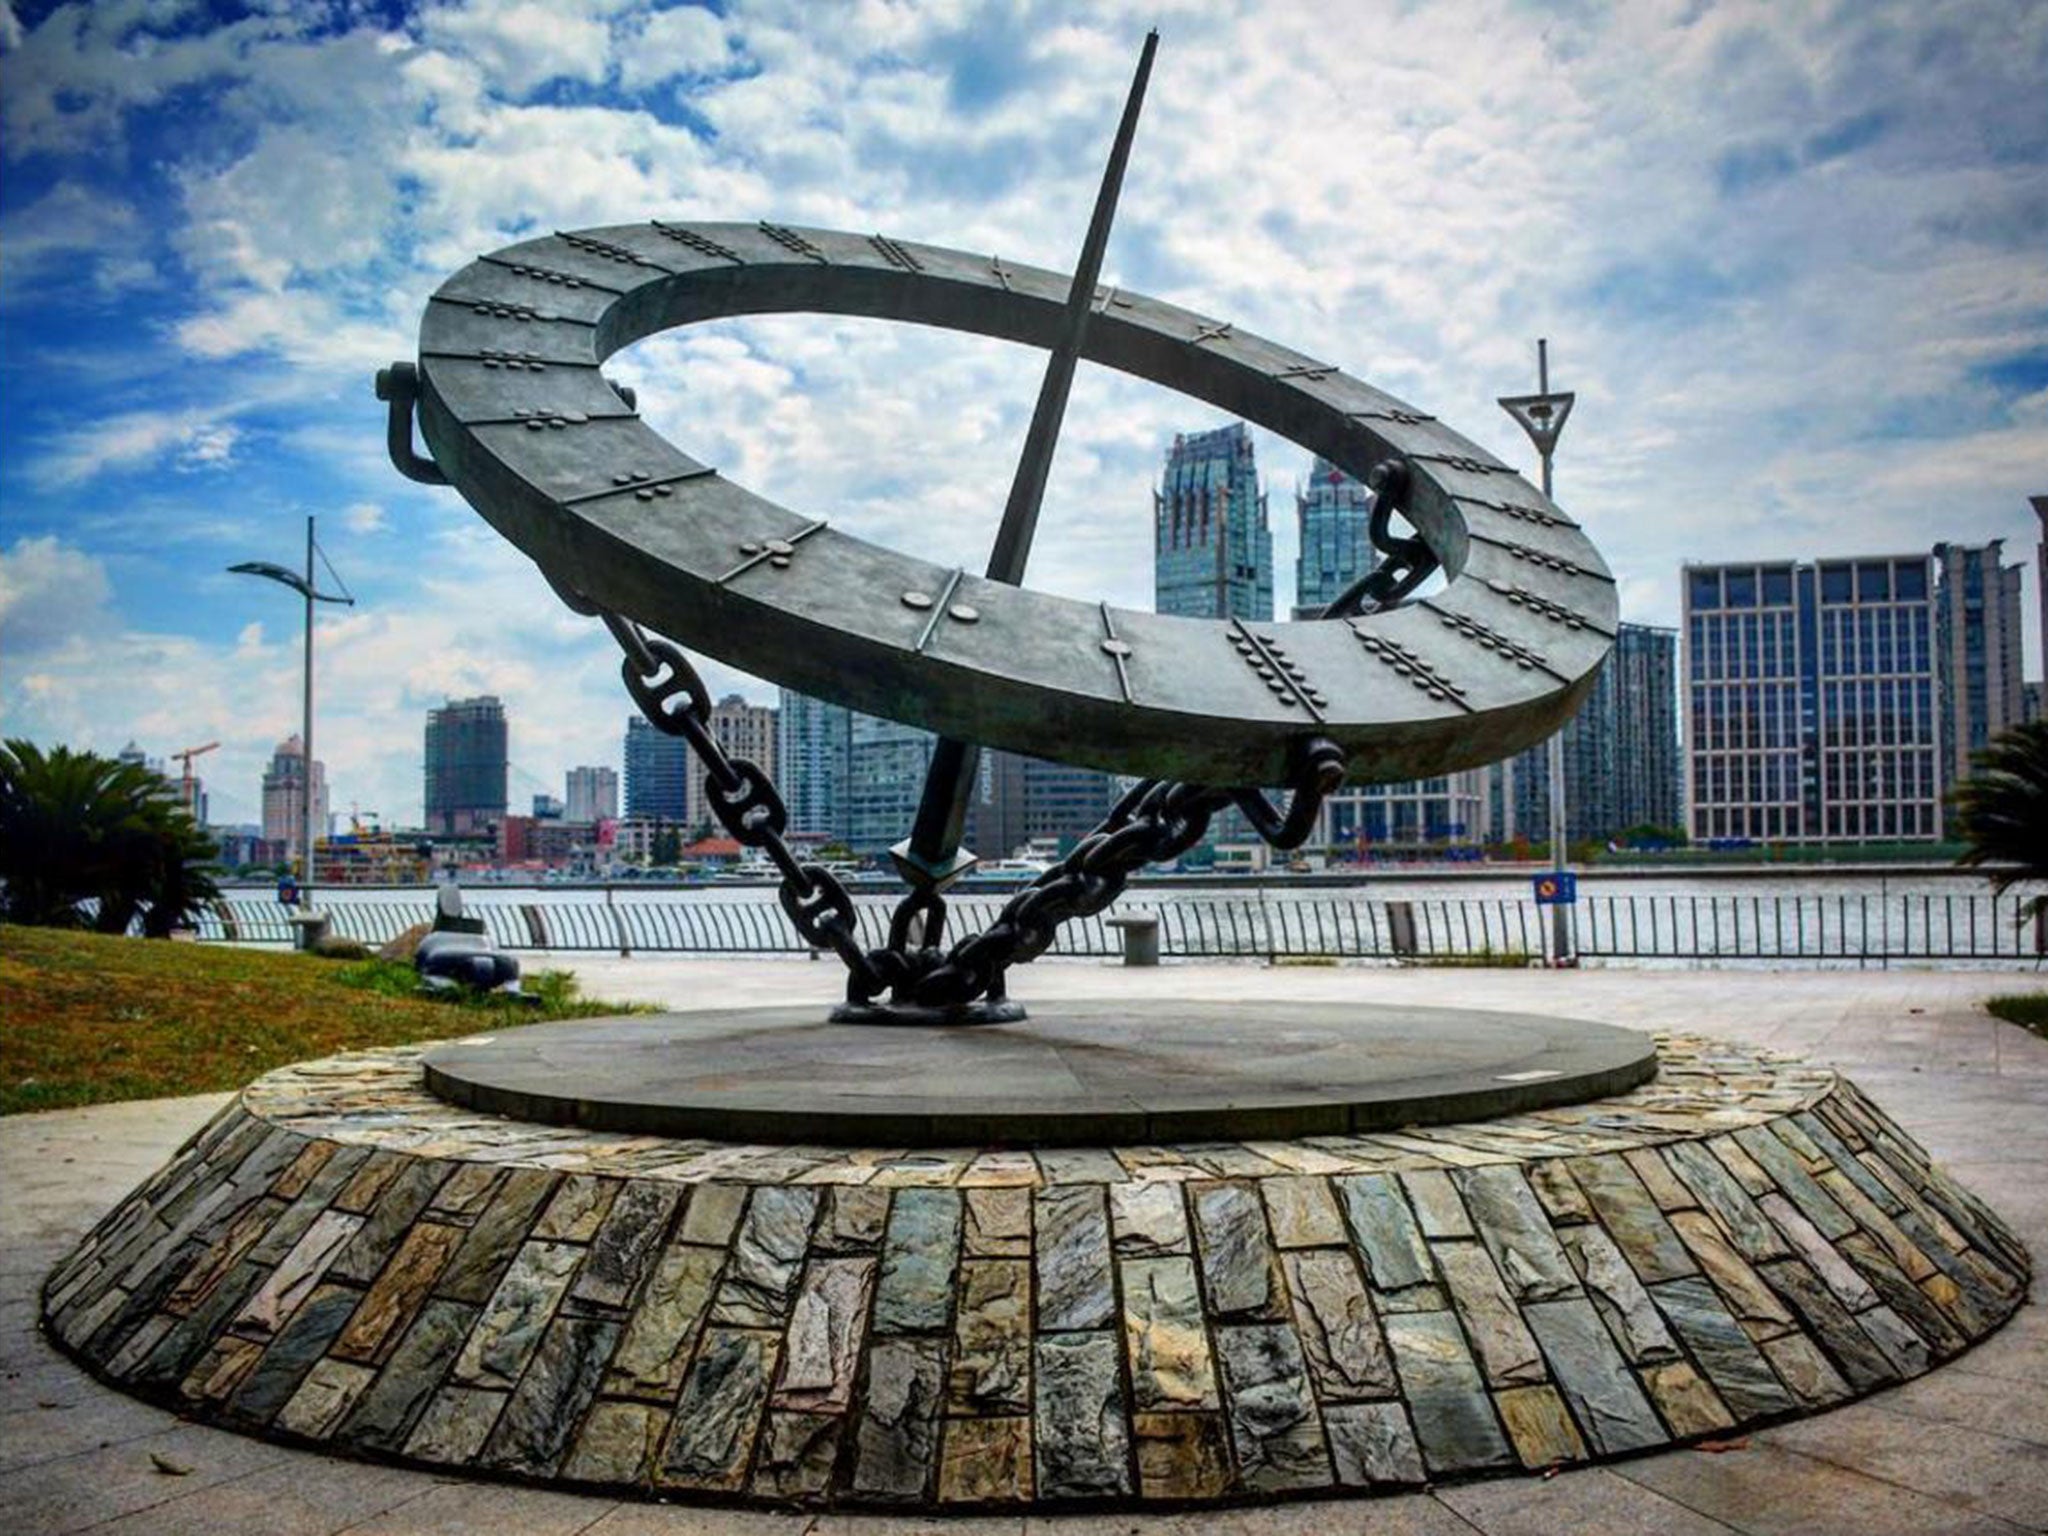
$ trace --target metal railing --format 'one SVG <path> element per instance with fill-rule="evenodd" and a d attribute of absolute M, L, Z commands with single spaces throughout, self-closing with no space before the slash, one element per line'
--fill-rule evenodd
<path fill-rule="evenodd" d="M 1573 951 L 1580 959 L 1887 964 L 1894 962 L 2041 962 L 2048 953 L 2048 924 L 2020 921 L 2024 894 L 1914 892 L 1877 895 L 1582 895 L 1569 924 Z M 1406 899 L 1204 892 L 1158 893 L 1062 928 L 1052 951 L 1063 956 L 1112 957 L 1121 953 L 1122 937 L 1104 918 L 1142 914 L 1157 917 L 1160 953 L 1168 958 L 1328 958 L 1452 964 L 1503 964 L 1550 959 L 1543 910 L 1527 899 L 1488 897 Z M 731 954 L 808 954 L 774 903 L 755 900 L 621 900 L 603 897 L 532 902 L 472 896 L 468 910 L 484 919 L 491 942 L 510 950 Z M 332 933 L 375 946 L 433 917 L 431 901 L 364 896 L 327 905 Z M 202 940 L 285 943 L 292 938 L 291 912 L 266 897 L 227 897 L 212 904 L 197 923 Z M 987 926 L 1001 907 L 1000 898 L 962 898 L 951 904 L 950 928 L 961 933 Z M 891 899 L 878 895 L 859 900 L 857 914 L 863 944 L 880 945 L 886 936 Z"/>

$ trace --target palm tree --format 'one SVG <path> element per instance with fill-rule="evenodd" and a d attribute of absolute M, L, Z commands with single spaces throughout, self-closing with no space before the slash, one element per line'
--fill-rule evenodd
<path fill-rule="evenodd" d="M 1972 757 L 1973 773 L 1950 793 L 1964 840 L 1970 845 L 1957 861 L 1964 866 L 1992 866 L 1988 873 L 1997 894 L 2021 882 L 2048 882 L 2048 722 L 2034 721 L 2010 729 Z M 2041 891 L 2023 905 L 2023 917 L 2048 914 L 2048 891 Z"/>
<path fill-rule="evenodd" d="M 86 903 L 97 902 L 90 923 L 101 932 L 125 933 L 139 914 L 149 936 L 164 936 L 195 907 L 219 894 L 208 863 L 217 851 L 161 779 L 141 766 L 59 746 L 47 754 L 26 740 L 9 740 L 0 751 L 0 920 L 43 926 L 77 926 L 87 921 Z"/>

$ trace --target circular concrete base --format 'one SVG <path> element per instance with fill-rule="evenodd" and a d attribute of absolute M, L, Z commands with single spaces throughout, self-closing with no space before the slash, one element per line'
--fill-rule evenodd
<path fill-rule="evenodd" d="M 1535 1015 L 1352 1005 L 1081 1002 L 1051 1005 L 1003 1028 L 879 1027 L 821 1021 L 813 1009 L 781 1008 L 615 1018 L 526 1027 L 434 1047 L 423 1057 L 428 1088 L 449 1101 L 530 1121 L 636 1133 L 850 1145 L 1045 1146 L 1358 1133 L 1519 1113 L 1625 1092 L 1655 1074 L 1655 1041 L 1633 1030 Z"/>
<path fill-rule="evenodd" d="M 90 1233 L 44 1284 L 44 1328 L 101 1378 L 197 1420 L 362 1457 L 655 1499 L 939 1512 L 1193 1506 L 1383 1490 L 1607 1459 L 1810 1413 L 1918 1375 L 1996 1329 L 2025 1298 L 2030 1261 L 2010 1230 L 1851 1085 L 1830 1072 L 1721 1043 L 1664 1037 L 1650 1083 L 1583 1104 L 1415 1130 L 1054 1148 L 835 1146 L 626 1135 L 483 1116 L 427 1093 L 417 1050 L 378 1050 L 305 1063 L 261 1077 Z"/>

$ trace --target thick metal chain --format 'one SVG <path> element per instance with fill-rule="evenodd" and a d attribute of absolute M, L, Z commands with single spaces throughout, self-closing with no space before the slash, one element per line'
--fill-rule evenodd
<path fill-rule="evenodd" d="M 799 860 L 786 840 L 787 810 L 775 786 L 758 764 L 727 755 L 710 727 L 710 693 L 680 647 L 615 614 L 599 613 L 625 652 L 622 673 L 627 690 L 651 724 L 666 734 L 682 737 L 704 766 L 708 801 L 714 816 L 737 843 L 764 852 L 782 876 L 777 896 L 786 915 L 806 944 L 835 952 L 850 971 L 850 989 L 862 986 L 871 997 L 886 985 L 860 944 L 854 902 L 843 884 L 821 864 Z"/>
<path fill-rule="evenodd" d="M 1324 798 L 1344 780 L 1345 755 L 1333 742 L 1318 738 L 1308 743 L 1297 765 L 1291 800 L 1284 814 L 1256 789 L 1226 790 L 1161 780 L 1144 780 L 1127 793 L 1106 819 L 1062 860 L 1009 902 L 985 931 L 961 940 L 943 957 L 929 941 L 914 953 L 870 953 L 869 960 L 887 974 L 895 1001 L 933 1009 L 958 1006 L 981 998 L 1002 999 L 1007 968 L 1033 960 L 1051 946 L 1062 924 L 1100 913 L 1123 892 L 1130 877 L 1146 865 L 1175 858 L 1200 842 L 1213 815 L 1234 802 L 1263 839 L 1282 850 L 1298 847 L 1311 833 Z M 898 928 L 911 908 L 935 909 L 943 922 L 943 898 L 919 891 L 898 907 Z"/>
<path fill-rule="evenodd" d="M 1368 528 L 1370 542 L 1382 553 L 1380 562 L 1323 609 L 1321 619 L 1344 618 L 1383 610 L 1411 594 L 1440 564 L 1434 552 L 1420 536 L 1399 537 L 1392 534 L 1391 519 L 1397 511 L 1404 515 L 1411 482 L 1407 461 L 1392 457 L 1374 465 L 1365 482 L 1375 495 Z"/>
<path fill-rule="evenodd" d="M 1303 748 L 1284 813 L 1256 789 L 1227 790 L 1150 779 L 1137 784 L 1068 856 L 1008 902 L 988 928 L 941 950 L 947 903 L 936 891 L 914 891 L 897 905 L 884 947 L 862 949 L 853 901 L 845 886 L 823 865 L 799 860 L 786 840 L 787 810 L 775 786 L 757 764 L 727 755 L 711 728 L 710 693 L 680 647 L 557 586 L 569 606 L 602 618 L 625 652 L 621 673 L 629 693 L 656 730 L 683 738 L 704 766 L 710 810 L 735 842 L 764 852 L 780 873 L 779 903 L 805 944 L 835 952 L 848 969 L 848 1000 L 866 1004 L 888 990 L 894 1003 L 941 1009 L 1004 997 L 1005 973 L 1050 948 L 1062 924 L 1103 911 L 1143 866 L 1176 858 L 1202 840 L 1213 814 L 1235 803 L 1261 838 L 1283 850 L 1298 847 L 1311 833 L 1323 800 L 1344 779 L 1345 755 L 1334 743 L 1317 737 Z"/>

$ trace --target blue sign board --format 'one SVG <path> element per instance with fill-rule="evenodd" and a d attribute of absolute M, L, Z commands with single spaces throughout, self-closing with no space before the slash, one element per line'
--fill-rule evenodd
<path fill-rule="evenodd" d="M 1533 880 L 1534 899 L 1538 905 L 1570 905 L 1576 902 L 1576 874 L 1569 871 L 1553 871 L 1535 876 Z"/>

